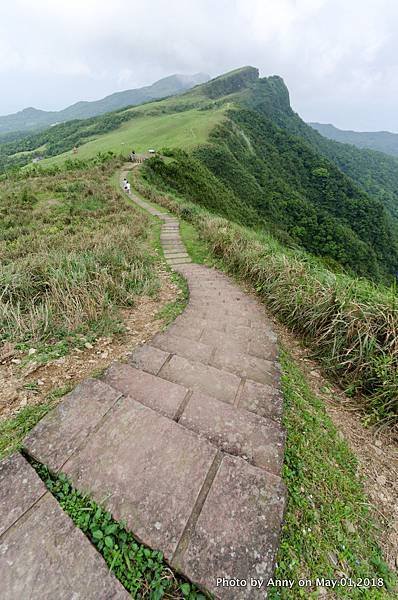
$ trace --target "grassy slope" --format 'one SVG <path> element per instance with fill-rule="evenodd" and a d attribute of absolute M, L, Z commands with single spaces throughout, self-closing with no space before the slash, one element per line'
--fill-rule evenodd
<path fill-rule="evenodd" d="M 79 345 L 79 338 L 117 330 L 119 326 L 118 308 L 133 305 L 137 295 L 155 293 L 158 287 L 156 273 L 153 267 L 156 260 L 151 239 L 154 233 L 148 217 L 126 202 L 108 180 L 118 164 L 114 162 L 106 165 L 94 165 L 84 171 L 66 171 L 52 175 L 26 178 L 22 181 L 7 180 L 0 183 L 1 214 L 0 219 L 0 286 L 3 291 L 0 304 L 0 320 L 1 340 L 18 344 L 21 350 L 34 346 L 37 350 L 36 360 L 55 358 L 67 353 L 70 346 Z"/>
<path fill-rule="evenodd" d="M 323 401 L 311 392 L 300 369 L 286 352 L 282 352 L 281 361 L 283 371 L 284 421 L 287 437 L 283 475 L 289 494 L 275 576 L 281 579 L 292 579 L 296 582 L 292 592 L 275 587 L 270 594 L 271 600 L 316 597 L 316 584 L 300 589 L 297 582 L 301 579 L 327 578 L 331 579 L 350 578 L 357 584 L 367 578 L 374 579 L 373 585 L 346 586 L 340 585 L 334 591 L 336 597 L 350 599 L 394 598 L 394 578 L 384 562 L 376 541 L 376 532 L 369 510 L 369 504 L 357 475 L 357 461 L 345 441 L 341 438 L 326 411 Z"/>
<path fill-rule="evenodd" d="M 138 116 L 127 122 L 117 129 L 88 142 L 79 147 L 78 157 L 84 159 L 93 157 L 99 152 L 111 151 L 117 154 L 127 155 L 133 147 L 138 153 L 146 152 L 151 147 L 158 149 L 165 147 L 180 147 L 188 150 L 199 144 L 204 143 L 213 127 L 223 118 L 224 110 L 221 108 L 217 110 L 201 111 L 195 109 L 170 114 L 148 115 L 142 111 L 136 111 Z M 40 164 L 59 164 L 71 156 L 70 151 L 52 158 L 46 159 Z"/>

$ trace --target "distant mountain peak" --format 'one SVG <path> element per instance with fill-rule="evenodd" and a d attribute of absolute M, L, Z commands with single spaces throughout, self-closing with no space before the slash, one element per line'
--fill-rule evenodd
<path fill-rule="evenodd" d="M 364 132 L 349 130 L 343 130 L 338 128 L 332 124 L 325 124 L 314 122 L 309 123 L 309 125 L 323 136 L 338 142 L 351 144 L 363 149 L 369 149 L 374 150 L 398 157 L 398 134 L 386 131 Z"/>
<path fill-rule="evenodd" d="M 181 93 L 195 86 L 209 80 L 209 76 L 203 73 L 194 74 L 174 74 L 161 79 L 150 85 L 140 88 L 117 92 L 95 101 L 79 101 L 59 111 L 46 111 L 32 107 L 28 107 L 18 112 L 0 117 L 0 134 L 15 132 L 33 131 L 43 129 L 59 122 L 88 118 L 152 100 Z"/>

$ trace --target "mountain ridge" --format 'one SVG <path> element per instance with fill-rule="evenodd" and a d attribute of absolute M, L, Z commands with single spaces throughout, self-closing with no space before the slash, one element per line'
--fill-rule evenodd
<path fill-rule="evenodd" d="M 161 79 L 147 86 L 115 92 L 100 99 L 92 101 L 79 101 L 58 111 L 47 111 L 31 107 L 27 107 L 18 112 L 0 116 L 0 135 L 23 131 L 30 132 L 43 129 L 56 124 L 76 119 L 83 119 L 88 118 L 127 107 L 162 98 L 170 95 L 179 94 L 197 85 L 209 81 L 209 75 L 202 73 L 198 73 L 191 75 L 175 74 Z"/>
<path fill-rule="evenodd" d="M 363 149 L 369 149 L 385 153 L 398 158 L 398 134 L 388 131 L 383 130 L 377 131 L 359 131 L 340 129 L 330 123 L 309 122 L 308 125 L 317 131 L 326 138 L 339 142 L 351 144 Z"/>

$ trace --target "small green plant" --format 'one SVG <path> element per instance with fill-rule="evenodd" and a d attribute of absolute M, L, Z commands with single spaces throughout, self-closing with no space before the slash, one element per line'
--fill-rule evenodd
<path fill-rule="evenodd" d="M 176 300 L 167 304 L 157 313 L 156 318 L 161 319 L 165 328 L 176 319 L 176 317 L 182 313 L 186 307 L 189 296 L 189 290 L 185 279 L 177 273 L 173 272 L 171 274 L 172 281 L 179 287 L 180 293 Z"/>
<path fill-rule="evenodd" d="M 173 572 L 164 560 L 163 554 L 159 551 L 151 549 L 136 541 L 132 534 L 127 530 L 125 524 L 114 520 L 109 512 L 97 504 L 87 496 L 74 489 L 66 476 L 62 474 L 57 476 L 51 473 L 48 468 L 31 460 L 30 461 L 47 487 L 73 521 L 85 534 L 101 554 L 112 572 L 123 585 L 131 594 L 133 598 L 154 600 L 171 599 L 205 600 L 206 598 L 195 586 L 183 580 L 180 576 Z"/>
<path fill-rule="evenodd" d="M 19 449 L 23 439 L 27 434 L 45 415 L 56 404 L 59 399 L 71 390 L 72 386 L 68 385 L 53 390 L 46 398 L 44 402 L 37 404 L 29 405 L 23 408 L 13 417 L 0 421 L 0 459 L 9 454 Z M 38 386 L 34 383 L 25 384 L 25 388 L 34 391 L 38 391 Z"/>

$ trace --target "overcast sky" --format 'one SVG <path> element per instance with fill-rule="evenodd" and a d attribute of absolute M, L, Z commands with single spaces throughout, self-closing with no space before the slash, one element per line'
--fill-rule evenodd
<path fill-rule="evenodd" d="M 248 64 L 259 67 L 261 76 L 280 74 L 290 89 L 292 106 L 307 121 L 331 122 L 339 127 L 366 130 L 385 129 L 398 132 L 398 0 L 15 0 L 8 2 L 0 0 L 0 114 L 11 113 L 28 106 L 50 110 L 60 109 L 80 99 L 93 100 L 118 90 L 143 86 L 172 73 L 206 72 L 212 76 Z"/>

